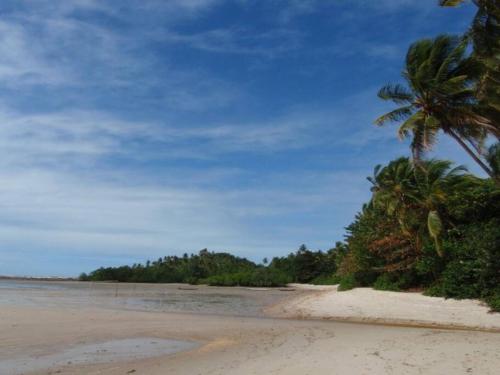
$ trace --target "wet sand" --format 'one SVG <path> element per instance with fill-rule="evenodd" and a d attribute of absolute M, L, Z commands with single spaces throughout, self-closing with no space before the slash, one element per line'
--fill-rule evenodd
<path fill-rule="evenodd" d="M 146 312 L 103 308 L 92 308 L 16 306 L 3 305 L 0 310 L 0 369 L 3 361 L 29 357 L 33 366 L 32 371 L 24 367 L 22 374 L 149 374 L 153 375 L 176 374 L 182 375 L 211 374 L 289 374 L 293 375 L 342 373 L 349 374 L 497 374 L 500 367 L 500 334 L 483 332 L 442 330 L 421 328 L 395 327 L 335 322 L 185 313 Z M 82 348 L 105 342 L 145 338 L 152 340 L 178 340 L 182 342 L 196 342 L 200 346 L 175 353 L 146 358 L 134 357 L 134 347 L 129 358 L 118 357 L 106 362 L 96 361 L 92 364 L 83 362 L 75 363 L 65 355 L 66 362 L 57 361 L 44 370 L 36 367 L 37 359 L 58 358 L 64 353 L 73 350 L 80 354 Z"/>

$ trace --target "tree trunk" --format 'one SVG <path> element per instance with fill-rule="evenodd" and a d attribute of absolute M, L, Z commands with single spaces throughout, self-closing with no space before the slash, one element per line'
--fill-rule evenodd
<path fill-rule="evenodd" d="M 457 141 L 460 145 L 476 162 L 491 178 L 494 178 L 494 175 L 491 169 L 472 151 L 469 147 L 453 130 L 449 129 L 445 132 L 448 134 Z"/>

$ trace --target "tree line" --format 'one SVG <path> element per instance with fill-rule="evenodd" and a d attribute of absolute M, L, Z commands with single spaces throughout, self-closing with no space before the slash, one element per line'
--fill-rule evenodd
<path fill-rule="evenodd" d="M 345 245 L 339 243 L 336 248 L 324 252 L 320 250 L 311 252 L 304 244 L 296 251 L 285 257 L 276 257 L 267 265 L 266 259 L 260 264 L 223 252 L 211 252 L 205 249 L 196 254 L 185 254 L 181 257 L 175 256 L 167 256 L 154 261 L 148 261 L 144 264 L 135 264 L 131 266 L 127 266 L 100 268 L 88 274 L 82 273 L 79 280 L 86 281 L 148 282 L 153 283 L 178 283 L 205 284 L 223 286 L 283 286 L 291 282 L 319 282 L 332 276 L 337 269 L 337 254 L 345 252 Z"/>

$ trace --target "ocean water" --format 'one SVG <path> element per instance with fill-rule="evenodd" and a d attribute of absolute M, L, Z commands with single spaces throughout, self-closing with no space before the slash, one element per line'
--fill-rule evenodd
<path fill-rule="evenodd" d="M 98 307 L 103 308 L 163 312 L 179 312 L 244 316 L 263 316 L 262 308 L 277 302 L 285 297 L 301 292 L 297 291 L 286 292 L 276 289 L 259 288 L 191 286 L 179 284 L 108 283 L 64 281 L 7 280 L 3 279 L 0 283 L 0 305 L 23 305 L 43 307 Z"/>

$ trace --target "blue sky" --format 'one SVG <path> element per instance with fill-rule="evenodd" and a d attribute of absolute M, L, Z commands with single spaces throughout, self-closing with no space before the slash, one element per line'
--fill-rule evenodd
<path fill-rule="evenodd" d="M 377 99 L 376 92 L 385 83 L 399 80 L 407 45 L 420 38 L 465 31 L 475 9 L 471 4 L 458 9 L 440 9 L 434 0 L 178 0 L 111 1 L 83 0 L 2 0 L 0 10 L 0 274 L 23 275 L 74 275 L 104 265 L 118 265 L 203 249 L 227 251 L 256 260 L 286 254 L 305 242 L 312 249 L 327 249 L 344 236 L 344 229 L 369 196 L 367 177 L 376 165 L 408 152 L 406 143 L 397 141 L 394 127 L 376 128 L 372 121 L 389 107 Z M 438 155 L 476 168 L 450 140 L 441 139 Z"/>

